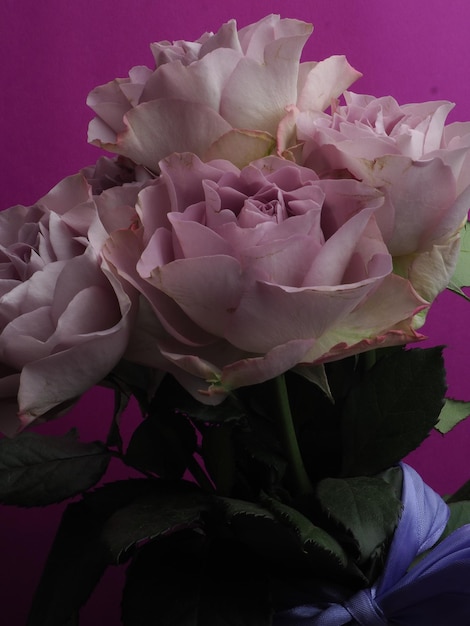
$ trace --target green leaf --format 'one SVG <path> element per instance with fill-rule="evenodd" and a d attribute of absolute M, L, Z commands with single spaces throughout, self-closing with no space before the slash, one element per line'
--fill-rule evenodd
<path fill-rule="evenodd" d="M 41 506 L 62 501 L 88 489 L 98 482 L 106 470 L 111 456 L 105 445 L 100 442 L 85 443 L 78 441 L 76 433 L 72 431 L 63 436 L 53 436 L 34 433 L 24 433 L 13 438 L 0 440 L 0 502 L 24 507 Z"/>
<path fill-rule="evenodd" d="M 470 500 L 470 480 L 461 486 L 455 493 L 445 498 L 445 499 L 448 504 L 465 500 Z"/>
<path fill-rule="evenodd" d="M 230 396 L 220 404 L 215 406 L 207 405 L 198 402 L 191 398 L 184 401 L 179 401 L 176 406 L 183 412 L 187 414 L 192 418 L 200 422 L 216 424 L 237 422 L 245 417 L 245 411 L 236 401 L 233 397 Z"/>
<path fill-rule="evenodd" d="M 120 426 L 121 416 L 129 404 L 130 396 L 118 388 L 114 388 L 114 409 L 110 429 L 106 441 L 107 446 L 112 447 L 116 447 L 120 454 L 123 455 L 123 442 L 120 430 Z"/>
<path fill-rule="evenodd" d="M 329 574 L 332 579 L 344 581 L 347 576 L 347 558 L 342 548 L 333 537 L 317 526 L 299 512 L 270 498 L 263 498 L 266 506 L 230 498 L 220 499 L 227 524 L 236 540 L 248 546 L 264 560 L 272 565 L 273 572 L 277 572 L 281 575 L 299 576 L 304 575 L 326 578 Z"/>
<path fill-rule="evenodd" d="M 129 399 L 132 395 L 136 398 L 139 404 L 142 414 L 146 414 L 150 405 L 150 401 L 162 378 L 162 374 L 154 369 L 134 363 L 122 359 L 107 377 L 103 380 L 102 385 L 113 389 Z"/>
<path fill-rule="evenodd" d="M 264 498 L 263 501 L 267 508 L 274 513 L 275 517 L 286 526 L 293 530 L 300 541 L 304 551 L 318 554 L 320 552 L 326 553 L 329 557 L 333 557 L 337 564 L 344 567 L 347 565 L 347 556 L 339 543 L 329 534 L 323 529 L 313 524 L 310 520 L 297 510 L 271 498 Z"/>
<path fill-rule="evenodd" d="M 360 562 L 364 563 L 374 555 L 377 551 L 392 535 L 396 527 L 402 508 L 401 501 L 397 498 L 393 486 L 379 478 L 369 477 L 357 477 L 345 479 L 328 478 L 319 482 L 317 492 L 322 508 L 328 516 L 343 527 L 352 536 L 358 547 L 360 555 Z"/>
<path fill-rule="evenodd" d="M 438 422 L 435 426 L 436 430 L 443 434 L 445 434 L 452 430 L 456 425 L 465 419 L 470 415 L 470 402 L 461 401 L 447 398 L 439 416 Z"/>
<path fill-rule="evenodd" d="M 286 472 L 287 466 L 285 455 L 280 445 L 275 429 L 271 421 L 253 412 L 249 417 L 245 426 L 234 429 L 235 460 L 239 471 L 245 480 L 245 484 L 251 488 L 250 498 L 255 498 L 260 490 L 270 493 L 277 490 Z"/>
<path fill-rule="evenodd" d="M 230 423 L 224 423 L 219 425 L 215 425 L 205 429 L 202 444 L 202 453 L 205 467 L 209 473 L 217 489 L 217 493 L 223 496 L 230 494 L 235 482 L 236 468 L 234 452 L 234 446 L 232 438 L 233 430 Z"/>
<path fill-rule="evenodd" d="M 382 358 L 365 374 L 359 384 L 353 387 L 345 404 L 342 421 L 343 465 L 342 476 L 365 475 L 374 475 L 396 463 L 419 445 L 428 435 L 437 422 L 443 406 L 446 387 L 442 347 L 424 349 L 415 349 L 393 352 Z"/>
<path fill-rule="evenodd" d="M 441 541 L 449 535 L 455 530 L 465 525 L 470 524 L 470 501 L 468 500 L 457 502 L 449 503 L 450 512 L 450 516 L 443 534 L 441 535 L 440 540 Z"/>
<path fill-rule="evenodd" d="M 137 498 L 111 515 L 104 527 L 101 535 L 112 556 L 114 562 L 119 563 L 127 559 L 131 550 L 139 543 L 176 530 L 197 526 L 202 526 L 202 515 L 211 509 L 214 501 L 213 497 L 202 491 L 194 484 L 183 481 L 171 481 L 155 480 L 151 491 Z"/>
<path fill-rule="evenodd" d="M 335 401 L 331 391 L 324 363 L 319 365 L 311 366 L 296 366 L 292 371 L 319 387 L 328 399 L 333 403 Z"/>
<path fill-rule="evenodd" d="M 468 220 L 461 232 L 461 245 L 457 265 L 448 287 L 452 291 L 470 301 L 470 298 L 463 292 L 461 288 L 470 286 L 470 224 Z"/>
<path fill-rule="evenodd" d="M 190 460 L 197 447 L 196 434 L 193 427 L 186 417 L 163 406 L 159 411 L 153 411 L 139 426 L 135 431 L 130 441 L 125 457 L 127 463 L 136 468 L 152 472 L 163 478 L 181 478 L 186 470 Z"/>
<path fill-rule="evenodd" d="M 241 419 L 244 415 L 244 410 L 234 396 L 229 396 L 220 404 L 216 406 L 206 405 L 198 401 L 193 397 L 178 383 L 174 377 L 168 374 L 162 380 L 152 401 L 150 412 L 160 411 L 166 406 L 168 410 L 176 411 L 190 418 L 195 421 L 205 423 L 219 423 L 237 421 Z"/>
<path fill-rule="evenodd" d="M 33 600 L 27 626 L 62 626 L 76 624 L 76 614 L 85 603 L 107 567 L 113 560 L 106 545 L 101 539 L 102 529 L 107 519 L 119 508 L 127 505 L 135 499 L 154 489 L 153 480 L 130 480 L 114 482 L 85 495 L 81 501 L 69 505 L 65 511 L 51 549 L 38 587 Z"/>
<path fill-rule="evenodd" d="M 194 531 L 182 531 L 146 544 L 137 554 L 128 568 L 122 606 L 122 621 L 125 626 L 192 626 L 270 626 L 272 616 L 270 590 L 266 572 L 259 558 L 242 545 L 229 540 L 214 540 Z"/>

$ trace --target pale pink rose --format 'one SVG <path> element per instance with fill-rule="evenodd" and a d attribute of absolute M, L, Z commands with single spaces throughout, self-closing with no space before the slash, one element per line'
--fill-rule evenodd
<path fill-rule="evenodd" d="M 342 56 L 333 56 L 319 63 L 299 63 L 302 49 L 312 30 L 312 25 L 300 21 L 271 15 L 238 31 L 234 19 L 222 26 L 216 34 L 207 33 L 195 42 L 159 42 L 151 45 L 156 65 L 155 71 L 142 66 L 132 68 L 127 79 L 118 79 L 96 88 L 89 94 L 88 103 L 97 115 L 89 125 L 89 141 L 106 149 L 126 156 L 155 172 L 161 159 L 174 152 L 193 152 L 203 159 L 226 158 L 240 166 L 276 150 L 278 127 L 292 105 L 301 110 L 323 110 L 360 76 Z"/>
<path fill-rule="evenodd" d="M 103 256 L 120 276 L 141 292 L 140 317 L 125 357 L 173 373 L 194 396 L 207 403 L 219 403 L 230 389 L 266 381 L 300 364 L 322 363 L 377 346 L 400 344 L 419 339 L 413 327 L 414 317 L 425 304 L 406 280 L 392 273 L 392 260 L 374 218 L 383 201 L 382 194 L 354 180 L 320 181 L 313 171 L 277 157 L 267 157 L 240 170 L 228 161 L 220 160 L 204 163 L 192 154 L 175 154 L 160 163 L 162 175 L 140 192 L 137 209 L 141 226 L 115 231 L 103 247 Z"/>
<path fill-rule="evenodd" d="M 38 418 L 47 418 L 69 406 L 85 391 L 104 378 L 120 359 L 127 345 L 133 313 L 131 306 L 134 295 L 129 287 L 124 288 L 101 260 L 98 248 L 107 236 L 105 222 L 112 229 L 128 226 L 135 217 L 133 206 L 141 185 L 126 185 L 119 187 L 121 199 L 113 188 L 94 199 L 90 185 L 81 173 L 63 180 L 32 207 L 14 206 L 0 213 L 0 431 L 8 435 L 14 434 Z M 95 182 L 101 179 L 98 171 L 88 167 L 87 172 Z M 109 164 L 100 163 L 99 170 L 106 164 L 105 171 L 117 171 Z M 98 219 L 98 205 L 102 205 L 103 219 Z M 89 243 L 89 233 L 94 240 L 97 248 Z"/>
<path fill-rule="evenodd" d="M 385 196 L 385 203 L 377 213 L 378 223 L 388 248 L 393 257 L 395 271 L 408 278 L 420 294 L 430 303 L 448 284 L 456 264 L 460 242 L 460 231 L 470 206 L 470 169 L 469 164 L 470 124 L 445 126 L 445 120 L 453 105 L 447 102 L 431 102 L 399 106 L 392 97 L 377 98 L 346 92 L 346 106 L 336 106 L 331 115 L 296 112 L 297 138 L 304 143 L 301 163 L 312 168 L 322 177 L 351 177 L 362 181 L 382 191 Z"/>

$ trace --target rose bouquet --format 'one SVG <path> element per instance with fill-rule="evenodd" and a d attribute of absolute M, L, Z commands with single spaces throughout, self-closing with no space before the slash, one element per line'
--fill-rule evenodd
<path fill-rule="evenodd" d="M 339 626 L 343 624 L 466 625 L 470 622 L 470 489 L 466 485 L 444 501 L 402 460 L 436 428 L 445 433 L 470 412 L 467 404 L 447 397 L 442 348 L 419 348 L 426 314 L 438 294 L 448 287 L 466 299 L 463 287 L 470 284 L 466 222 L 470 203 L 470 124 L 444 124 L 452 105 L 445 101 L 400 106 L 392 97 L 376 98 L 346 91 L 360 75 L 341 55 L 318 62 L 299 62 L 311 28 L 307 23 L 271 16 L 238 31 L 234 20 L 194 41 L 152 43 L 155 68 L 135 67 L 127 77 L 93 89 L 87 101 L 96 114 L 89 127 L 89 140 L 116 155 L 63 180 L 32 207 L 16 206 L 0 213 L 0 431 L 0 501 L 8 506 L 44 506 L 70 498 L 31 608 L 28 626 L 71 626 L 107 566 L 127 564 L 122 604 L 122 624 Z M 114 389 L 116 403 L 106 441 L 82 442 L 75 431 L 59 438 L 30 427 L 63 414 L 97 383 Z M 136 398 L 143 418 L 129 438 L 122 437 L 120 422 L 129 399 Z M 109 482 L 105 473 L 112 457 L 134 471 L 132 478 Z"/>

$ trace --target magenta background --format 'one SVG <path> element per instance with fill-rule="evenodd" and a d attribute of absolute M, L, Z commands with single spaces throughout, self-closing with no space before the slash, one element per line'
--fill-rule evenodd
<path fill-rule="evenodd" d="M 153 63 L 148 44 L 163 39 L 196 39 L 204 30 L 217 30 L 221 23 L 234 16 L 241 27 L 271 12 L 315 23 L 315 30 L 305 50 L 305 60 L 319 60 L 332 54 L 343 53 L 365 76 L 353 87 L 358 92 L 395 96 L 401 103 L 443 98 L 457 103 L 450 120 L 470 120 L 470 61 L 468 49 L 468 26 L 470 14 L 469 0 L 396 0 L 392 3 L 373 0 L 283 0 L 226 0 L 220 4 L 207 0 L 194 1 L 174 0 L 162 4 L 152 0 L 136 0 L 132 3 L 122 0 L 2 0 L 0 7 L 0 114 L 1 136 L 0 165 L 0 205 L 2 209 L 16 203 L 31 204 L 65 176 L 96 160 L 100 151 L 86 143 L 86 129 L 92 114 L 85 104 L 87 93 L 95 86 L 118 76 L 125 76 L 132 65 Z M 64 506 L 26 511 L 0 506 L 0 623 L 15 626 L 24 625 L 30 600 Z M 450 394 L 470 401 L 466 352 L 470 344 L 469 305 L 451 294 L 442 295 L 430 314 L 426 329 L 430 336 L 429 345 L 445 343 Z M 470 477 L 470 423 L 461 425 L 444 438 L 434 433 L 409 459 L 431 485 L 443 494 L 453 490 Z M 90 393 L 70 415 L 53 425 L 54 432 L 64 432 L 80 417 L 80 431 L 86 440 L 105 434 L 101 416 L 108 417 L 112 399 L 103 390 Z M 122 583 L 122 570 L 115 568 L 105 579 L 83 614 L 83 625 L 119 624 L 118 593 L 113 585 Z M 119 468 L 113 468 L 113 475 L 126 476 Z M 128 416 L 129 428 L 135 416 Z"/>

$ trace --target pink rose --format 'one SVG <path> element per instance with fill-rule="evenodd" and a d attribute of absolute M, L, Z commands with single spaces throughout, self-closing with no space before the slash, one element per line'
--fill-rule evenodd
<path fill-rule="evenodd" d="M 134 210 L 125 203 L 135 203 L 138 185 L 127 185 L 105 192 L 98 198 L 93 198 L 90 185 L 81 173 L 64 179 L 32 207 L 15 206 L 0 213 L 0 430 L 10 436 L 39 417 L 53 415 L 69 405 L 86 390 L 101 380 L 112 369 L 126 349 L 130 328 L 132 291 L 122 285 L 102 262 L 98 250 L 88 243 L 90 235 L 98 249 L 107 235 L 105 223 L 112 229 L 128 226 L 134 218 Z M 96 181 L 102 180 L 99 172 L 90 167 L 86 172 Z M 109 169 L 117 173 L 111 163 L 101 163 L 99 168 Z M 98 203 L 103 211 L 103 219 L 98 219 Z"/>
<path fill-rule="evenodd" d="M 160 42 L 151 45 L 156 65 L 155 71 L 142 66 L 131 69 L 128 79 L 118 79 L 96 88 L 89 94 L 88 103 L 97 115 L 89 125 L 89 141 L 106 149 L 126 156 L 156 172 L 159 160 L 174 152 L 193 152 L 204 160 L 227 158 L 240 167 L 255 159 L 276 151 L 277 129 L 293 104 L 300 110 L 323 110 L 360 76 L 342 56 L 331 57 L 319 63 L 299 63 L 302 49 L 312 30 L 312 25 L 300 21 L 272 15 L 238 31 L 234 19 L 224 24 L 216 34 L 206 33 L 197 42 Z"/>
<path fill-rule="evenodd" d="M 460 230 L 470 206 L 470 170 L 469 166 L 470 124 L 444 126 L 447 115 L 453 105 L 447 102 L 432 102 L 399 106 L 392 97 L 378 98 L 346 93 L 346 106 L 337 106 L 331 115 L 322 114 L 314 115 L 296 112 L 297 138 L 304 142 L 302 163 L 318 172 L 321 177 L 351 176 L 381 190 L 385 196 L 385 203 L 377 213 L 378 223 L 388 248 L 393 257 L 395 271 L 409 279 L 417 291 L 430 303 L 448 284 L 456 264 L 460 242 Z"/>
<path fill-rule="evenodd" d="M 313 171 L 277 157 L 267 157 L 240 170 L 229 162 L 220 160 L 204 163 L 192 154 L 174 155 L 160 163 L 162 175 L 140 192 L 137 208 L 141 226 L 114 232 L 103 247 L 103 255 L 118 274 L 141 292 L 140 317 L 126 357 L 173 373 L 188 390 L 205 403 L 219 403 L 228 390 L 268 380 L 299 364 L 320 363 L 380 345 L 400 344 L 419 339 L 413 328 L 414 317 L 425 304 L 406 280 L 392 273 L 392 260 L 374 218 L 383 201 L 382 194 L 354 180 L 321 181 Z"/>

